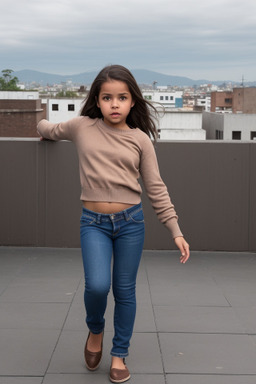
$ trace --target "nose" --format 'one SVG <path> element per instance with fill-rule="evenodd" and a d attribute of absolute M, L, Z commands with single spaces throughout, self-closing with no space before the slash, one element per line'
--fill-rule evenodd
<path fill-rule="evenodd" d="M 118 99 L 117 98 L 113 98 L 112 101 L 112 106 L 111 104 L 112 108 L 118 108 L 119 106 Z"/>

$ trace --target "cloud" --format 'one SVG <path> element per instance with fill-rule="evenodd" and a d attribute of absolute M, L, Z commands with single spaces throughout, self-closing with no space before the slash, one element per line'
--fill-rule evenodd
<path fill-rule="evenodd" d="M 124 2 L 117 0 L 105 2 L 82 0 L 22 0 L 11 0 L 2 5 L 2 18 L 0 28 L 1 37 L 0 46 L 2 68 L 22 69 L 28 68 L 64 74 L 70 74 L 95 69 L 99 69 L 107 63 L 114 62 L 123 64 L 131 68 L 146 68 L 172 74 L 188 76 L 193 78 L 201 74 L 216 80 L 218 76 L 222 79 L 232 76 L 241 77 L 243 70 L 247 70 L 248 76 L 253 81 L 256 51 L 254 37 L 256 33 L 256 0 L 219 0 L 203 2 L 198 0 L 157 0 L 131 0 Z"/>

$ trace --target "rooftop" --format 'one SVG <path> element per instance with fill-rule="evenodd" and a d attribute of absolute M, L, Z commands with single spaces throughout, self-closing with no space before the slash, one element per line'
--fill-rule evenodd
<path fill-rule="evenodd" d="M 127 363 L 132 374 L 130 384 L 254 384 L 256 380 L 256 301 L 255 288 L 256 254 L 236 252 L 193 252 L 188 264 L 180 265 L 177 251 L 149 251 L 144 251 L 138 277 L 137 288 L 138 309 L 134 333 Z M 103 384 L 109 382 L 108 377 L 110 358 L 109 352 L 113 335 L 112 319 L 113 299 L 110 293 L 106 319 L 106 328 L 104 342 L 104 355 L 100 369 L 94 373 L 87 371 L 83 359 L 83 348 L 88 333 L 84 322 L 83 293 L 83 270 L 79 249 L 8 247 L 0 247 L 0 384 Z"/>

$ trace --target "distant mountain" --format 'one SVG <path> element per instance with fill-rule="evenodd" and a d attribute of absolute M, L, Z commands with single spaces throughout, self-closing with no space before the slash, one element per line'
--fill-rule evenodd
<path fill-rule="evenodd" d="M 52 74 L 30 70 L 23 70 L 19 71 L 13 72 L 13 75 L 18 77 L 19 81 L 23 83 L 36 83 L 42 85 L 46 85 L 61 84 L 62 82 L 66 82 L 70 80 L 75 84 L 82 85 L 88 85 L 92 83 L 98 72 L 98 71 L 89 72 L 85 72 L 80 74 L 68 75 L 64 75 Z M 204 79 L 195 80 L 185 77 L 176 76 L 168 75 L 152 71 L 141 69 L 135 69 L 131 71 L 139 84 L 153 84 L 153 82 L 157 82 L 157 86 L 163 86 L 167 85 L 176 86 L 189 86 L 205 84 L 214 84 L 219 85 L 224 83 L 224 81 L 212 81 Z M 256 82 L 252 83 L 247 83 L 246 85 L 250 84 L 250 86 L 256 86 Z M 230 82 L 230 80 L 226 80 L 225 82 Z"/>

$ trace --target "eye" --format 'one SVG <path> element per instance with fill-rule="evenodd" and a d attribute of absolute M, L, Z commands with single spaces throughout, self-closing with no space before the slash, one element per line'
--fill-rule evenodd
<path fill-rule="evenodd" d="M 122 101 L 126 100 L 128 98 L 125 96 L 121 96 L 120 99 Z"/>
<path fill-rule="evenodd" d="M 104 96 L 101 98 L 105 101 L 109 101 L 110 100 L 110 96 Z"/>

